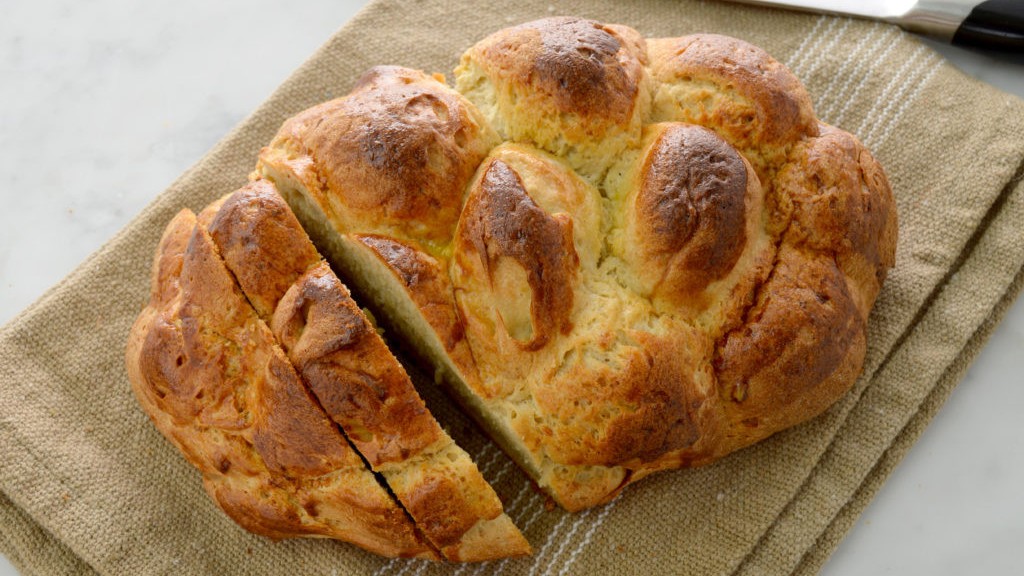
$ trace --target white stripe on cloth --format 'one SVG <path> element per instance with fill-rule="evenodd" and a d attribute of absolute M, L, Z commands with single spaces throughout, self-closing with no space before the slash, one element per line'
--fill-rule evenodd
<path fill-rule="evenodd" d="M 887 34 L 893 31 L 879 24 L 873 26 L 869 33 L 859 40 L 856 47 L 847 59 L 843 61 L 839 68 L 832 76 L 829 82 L 818 96 L 815 104 L 816 112 L 819 118 L 824 118 L 828 116 L 828 111 L 835 107 L 839 95 L 832 96 L 842 80 L 842 85 L 839 89 L 840 93 L 848 89 L 854 78 L 858 78 L 863 67 L 875 51 L 882 45 L 874 40 L 879 31 L 885 30 Z"/>
<path fill-rule="evenodd" d="M 523 498 L 530 491 L 531 483 L 528 479 L 522 487 L 507 509 L 507 512 L 510 516 L 517 512 Z"/>
<path fill-rule="evenodd" d="M 915 68 L 913 74 L 907 76 L 906 80 L 900 85 L 900 89 L 888 102 L 882 113 L 882 121 L 875 124 L 864 138 L 865 145 L 872 149 L 878 148 L 890 134 L 892 129 L 905 111 L 917 96 L 924 85 L 940 67 L 942 58 L 932 51 L 922 64 Z M 904 93 L 912 87 L 915 87 L 910 96 L 904 97 Z M 897 104 L 899 105 L 894 114 L 888 115 L 889 111 Z M 880 130 L 884 137 L 876 137 Z"/>
<path fill-rule="evenodd" d="M 564 576 L 583 550 L 588 546 L 595 532 L 602 524 L 618 501 L 618 497 L 614 500 L 606 504 L 598 515 L 594 522 L 586 532 L 583 539 L 579 545 L 575 548 L 558 573 L 558 576 Z"/>
<path fill-rule="evenodd" d="M 867 140 L 865 132 L 866 129 L 884 119 L 885 110 L 882 111 L 883 118 L 879 118 L 875 111 L 883 102 L 890 101 L 893 91 L 898 89 L 901 80 L 905 81 L 907 72 L 914 69 L 918 62 L 919 58 L 927 52 L 927 49 L 921 44 L 894 74 L 887 85 L 883 89 L 876 100 L 871 111 L 866 114 L 863 120 L 854 133 L 864 141 Z"/>
<path fill-rule="evenodd" d="M 844 33 L 853 20 L 849 18 L 842 18 L 842 24 L 837 31 L 832 34 L 828 41 L 822 48 L 818 49 L 816 53 L 806 69 L 802 69 L 798 75 L 801 78 L 810 77 L 821 65 L 827 61 L 826 55 L 830 53 L 843 36 Z"/>
<path fill-rule="evenodd" d="M 398 572 L 392 576 L 402 576 L 412 567 L 421 563 L 425 565 L 430 561 L 424 560 L 407 560 L 402 569 Z M 422 571 L 422 565 L 417 569 Z"/>
<path fill-rule="evenodd" d="M 451 576 L 458 576 L 467 570 L 471 566 L 468 564 L 463 562 L 458 568 Z M 482 563 L 477 565 L 474 574 L 478 574 L 485 564 Z"/>
<path fill-rule="evenodd" d="M 371 576 L 384 576 L 385 574 L 389 574 L 392 567 L 398 560 L 398 558 L 392 558 L 391 560 L 382 566 L 375 572 Z"/>
<path fill-rule="evenodd" d="M 582 524 L 589 519 L 595 508 L 591 508 L 580 514 L 578 514 L 567 535 L 562 539 L 560 544 L 547 563 L 548 567 L 543 574 L 547 575 L 551 574 L 551 570 L 555 565 L 559 558 L 564 553 L 566 548 Z"/>
<path fill-rule="evenodd" d="M 483 474 L 487 473 L 494 464 L 498 461 L 500 450 L 495 449 L 492 443 L 488 443 L 480 453 L 476 459 L 478 469 L 482 475 Z"/>
<path fill-rule="evenodd" d="M 427 567 L 433 563 L 426 561 L 420 561 L 422 562 L 420 566 L 412 576 L 420 576 Z"/>
<path fill-rule="evenodd" d="M 896 38 L 889 42 L 884 51 L 873 59 L 872 63 L 868 70 L 856 84 L 856 87 L 853 92 L 848 98 L 845 96 L 846 86 L 841 92 L 833 101 L 837 103 L 843 100 L 843 106 L 832 120 L 835 126 L 840 126 L 844 119 L 846 113 L 857 99 L 864 87 L 868 84 L 866 80 L 877 70 L 878 66 L 886 63 L 886 59 L 889 53 L 899 44 L 898 40 L 900 33 L 894 26 L 893 30 L 896 34 Z"/>
<path fill-rule="evenodd" d="M 510 470 L 514 468 L 512 460 L 506 459 L 503 463 L 502 467 L 498 471 L 490 482 L 492 485 L 498 483 Z"/>
<path fill-rule="evenodd" d="M 539 553 L 534 558 L 534 562 L 528 575 L 529 576 L 534 576 L 539 568 L 541 561 L 550 547 L 554 542 L 556 538 L 561 532 L 562 527 L 570 516 L 568 513 L 562 515 L 561 519 L 556 524 L 546 539 L 544 544 L 541 548 Z"/>
<path fill-rule="evenodd" d="M 792 70 L 795 70 L 801 63 L 808 53 L 806 50 L 810 41 L 816 38 L 815 35 L 825 22 L 829 22 L 830 26 L 834 26 L 835 20 L 821 14 L 816 21 L 815 24 L 803 40 L 794 53 L 790 55 L 789 60 L 784 64 Z"/>
<path fill-rule="evenodd" d="M 821 52 L 820 45 L 824 42 L 834 39 L 836 34 L 833 31 L 843 18 L 829 17 L 827 26 L 818 35 L 814 40 L 805 50 L 805 52 L 791 69 L 798 77 L 803 77 L 803 72 L 807 65 L 816 57 L 820 56 Z"/>

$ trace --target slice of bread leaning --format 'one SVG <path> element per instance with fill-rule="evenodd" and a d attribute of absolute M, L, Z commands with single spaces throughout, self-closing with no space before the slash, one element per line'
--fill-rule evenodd
<path fill-rule="evenodd" d="M 126 354 L 127 373 L 136 397 L 157 427 L 201 473 L 208 494 L 233 520 L 250 531 L 276 539 L 303 536 L 319 536 L 345 540 L 382 555 L 438 559 L 436 553 L 311 396 L 270 331 L 249 304 L 218 255 L 214 243 L 191 211 L 183 210 L 169 224 L 158 247 L 153 267 L 150 301 L 131 328 Z"/>
<path fill-rule="evenodd" d="M 322 259 L 290 209 L 269 181 L 257 180 L 206 208 L 199 216 L 246 297 L 267 324 L 315 398 L 373 470 L 381 474 L 390 489 L 429 542 L 449 561 L 478 561 L 528 554 L 531 548 L 503 510 L 500 500 L 467 454 L 457 446 L 428 411 L 407 374 L 346 289 Z"/>

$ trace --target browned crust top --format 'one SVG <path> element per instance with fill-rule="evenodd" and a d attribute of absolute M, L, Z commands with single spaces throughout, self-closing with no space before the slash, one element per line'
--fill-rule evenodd
<path fill-rule="evenodd" d="M 672 269 L 676 272 L 671 290 L 691 291 L 702 288 L 731 271 L 743 250 L 746 239 L 746 201 L 748 186 L 747 167 L 740 155 L 722 139 L 706 128 L 685 124 L 674 124 L 664 130 L 648 152 L 636 205 L 644 250 L 649 258 L 660 262 L 668 270 L 668 261 L 672 260 Z"/>
<path fill-rule="evenodd" d="M 800 81 L 784 66 L 760 48 L 738 39 L 714 34 L 697 34 L 678 38 L 648 39 L 652 76 L 665 86 L 706 82 L 714 85 L 725 103 L 694 117 L 692 112 L 681 118 L 660 118 L 664 120 L 673 119 L 704 124 L 722 134 L 731 144 L 745 150 L 760 150 L 771 162 L 779 159 L 778 152 L 806 137 L 817 136 L 817 123 L 809 95 Z"/>
<path fill-rule="evenodd" d="M 328 193 L 343 201 L 337 204 L 352 214 L 351 222 L 358 222 L 367 228 L 352 231 L 370 231 L 381 226 L 400 226 L 427 240 L 442 241 L 450 237 L 461 208 L 465 185 L 493 142 L 493 136 L 476 119 L 468 101 L 436 79 L 414 70 L 395 66 L 381 66 L 372 69 L 361 78 L 349 96 L 311 108 L 286 122 L 275 140 L 277 144 L 309 156 L 313 161 L 318 180 Z"/>
<path fill-rule="evenodd" d="M 797 423 L 825 409 L 852 384 L 863 358 L 865 321 L 861 316 L 848 289 L 846 279 L 829 257 L 805 253 L 784 245 L 777 264 L 743 327 L 726 335 L 717 347 L 715 365 L 722 402 L 738 430 L 742 431 L 742 441 L 749 443 Z"/>
<path fill-rule="evenodd" d="M 401 462 L 442 440 L 443 432 L 412 387 L 408 376 L 366 319 L 345 288 L 325 264 L 320 264 L 302 276 L 280 302 L 271 324 L 274 332 L 289 352 L 289 356 L 326 411 L 347 433 L 350 440 L 374 468 L 388 462 Z"/>
<path fill-rule="evenodd" d="M 406 373 L 340 281 L 320 257 L 289 208 L 272 183 L 260 179 L 207 207 L 199 221 L 210 221 L 227 266 L 234 272 L 247 298 L 263 303 L 264 318 L 289 357 L 277 359 L 270 370 L 301 374 L 297 383 L 341 429 L 372 470 L 379 472 L 425 536 L 447 559 L 492 559 L 487 550 L 461 550 L 465 534 L 477 524 L 502 515 L 502 505 L 468 457 L 454 446 L 424 404 Z M 530 548 L 510 522 L 503 529 L 492 531 L 491 537 L 500 540 L 508 555 Z M 292 398 L 267 394 L 271 401 L 287 406 Z M 284 430 L 294 423 L 287 420 L 273 425 L 273 430 Z M 289 434 L 283 438 L 284 443 L 301 441 Z M 297 408 L 291 419 L 298 423 L 301 415 Z"/>
<path fill-rule="evenodd" d="M 306 270 L 320 262 L 319 254 L 306 236 L 294 214 L 271 183 L 264 180 L 257 180 L 232 193 L 219 207 L 209 225 L 209 231 L 226 263 L 231 270 L 242 289 L 261 317 L 268 320 L 279 301 L 288 289 Z"/>
<path fill-rule="evenodd" d="M 845 273 L 870 294 L 869 300 L 873 301 L 884 280 L 886 273 L 895 263 L 896 231 L 896 212 L 891 188 L 881 167 L 866 148 L 850 134 L 827 125 L 821 125 L 821 137 L 806 140 L 794 149 L 787 164 L 780 170 L 777 182 L 779 193 L 775 198 L 776 215 L 784 219 L 789 241 L 832 254 L 837 258 Z M 860 267 L 873 276 L 864 277 L 849 261 L 852 257 L 862 259 L 866 265 Z M 869 304 L 862 309 L 866 315 Z"/>
<path fill-rule="evenodd" d="M 569 17 L 555 17 L 535 21 L 501 31 L 480 43 L 480 54 L 491 63 L 510 72 L 515 81 L 547 94 L 560 110 L 605 118 L 617 123 L 626 123 L 631 115 L 637 94 L 642 62 L 632 55 L 626 45 L 632 40 L 634 47 L 637 43 L 635 38 L 626 39 L 622 37 L 625 33 L 592 20 Z"/>
<path fill-rule="evenodd" d="M 365 459 L 375 468 L 387 462 L 400 462 L 441 440 L 443 434 L 415 391 L 407 375 L 369 323 L 344 286 L 322 260 L 293 213 L 272 183 L 259 179 L 233 193 L 219 205 L 209 227 L 228 268 L 233 272 L 247 298 L 253 302 L 325 410 L 342 428 Z"/>
<path fill-rule="evenodd" d="M 702 350 L 699 341 L 686 338 L 692 332 L 680 325 L 681 331 L 666 338 L 635 330 L 623 330 L 618 334 L 607 333 L 598 338 L 598 343 L 578 349 L 558 370 L 556 376 L 534 383 L 533 393 L 539 406 L 547 416 L 553 440 L 547 447 L 553 459 L 561 463 L 574 465 L 637 466 L 656 461 L 664 455 L 694 446 L 710 429 L 704 425 L 705 413 L 714 403 L 696 382 L 700 375 L 692 368 Z M 603 356 L 614 358 L 608 365 L 602 365 L 598 359 Z"/>
<path fill-rule="evenodd" d="M 466 341 L 464 320 L 457 314 L 451 283 L 445 263 L 409 245 L 388 237 L 373 235 L 353 235 L 354 240 L 370 249 L 376 256 L 401 282 L 409 298 L 413 300 L 429 324 L 437 334 L 446 352 L 467 379 L 472 379 L 476 373 L 475 363 Z"/>
<path fill-rule="evenodd" d="M 520 346 L 525 350 L 541 349 L 555 333 L 568 333 L 572 327 L 569 319 L 573 306 L 573 280 L 580 262 L 573 245 L 572 220 L 565 214 L 549 215 L 535 203 L 525 189 L 517 173 L 501 160 L 492 160 L 482 170 L 482 177 L 467 201 L 456 241 L 468 249 L 465 253 L 475 253 L 483 266 L 485 274 L 493 281 L 498 259 L 509 258 L 519 264 L 525 271 L 532 294 L 530 309 L 533 331 L 532 337 Z"/>

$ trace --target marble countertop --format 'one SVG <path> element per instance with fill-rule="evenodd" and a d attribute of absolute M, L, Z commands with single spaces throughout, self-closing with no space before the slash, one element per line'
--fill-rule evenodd
<path fill-rule="evenodd" d="M 281 81 L 363 5 L 362 1 L 313 0 L 299 3 L 226 1 L 183 0 L 157 17 L 151 4 L 121 0 L 49 1 L 7 3 L 0 27 L 0 173 L 5 183 L 0 189 L 0 232 L 0 324 L 8 321 L 91 254 L 271 93 Z M 1024 536 L 1024 442 L 1024 299 L 1018 301 L 948 402 L 878 494 L 822 572 L 828 575 L 895 574 L 1024 574 L 1024 558 L 1018 550 Z M 1024 97 L 1024 65 L 934 45 L 967 72 Z M 0 576 L 17 574 L 0 556 Z"/>

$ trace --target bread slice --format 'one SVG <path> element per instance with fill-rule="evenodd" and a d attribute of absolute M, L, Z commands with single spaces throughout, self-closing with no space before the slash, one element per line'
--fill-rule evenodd
<path fill-rule="evenodd" d="M 439 559 L 435 552 L 310 395 L 270 331 L 245 299 L 218 255 L 215 244 L 190 211 L 184 210 L 169 223 L 157 250 L 153 269 L 150 301 L 131 328 L 126 353 L 127 374 L 138 401 L 157 427 L 201 473 L 208 494 L 231 518 L 250 531 L 276 539 L 303 536 L 319 536 L 345 540 L 382 555 Z"/>
<path fill-rule="evenodd" d="M 344 287 L 320 256 L 283 199 L 269 181 L 257 180 L 210 206 L 200 216 L 200 222 L 207 226 L 226 264 L 261 317 L 265 319 L 309 389 L 374 471 L 379 472 L 423 533 L 448 561 L 480 561 L 530 553 L 529 545 L 502 509 L 501 503 L 468 455 L 452 441 L 425 407 L 409 377 Z"/>
<path fill-rule="evenodd" d="M 896 252 L 896 219 L 892 192 L 878 163 L 855 137 L 816 121 L 809 96 L 794 76 L 764 51 L 736 39 L 708 34 L 646 42 L 635 30 L 577 18 L 551 18 L 499 31 L 468 50 L 455 70 L 457 93 L 436 76 L 394 66 L 368 71 L 348 96 L 311 108 L 288 120 L 260 155 L 256 175 L 274 182 L 318 245 L 356 291 L 418 351 L 477 421 L 557 503 L 572 511 L 610 501 L 628 484 L 659 470 L 706 464 L 821 413 L 853 385 L 863 363 L 867 317 Z"/>

